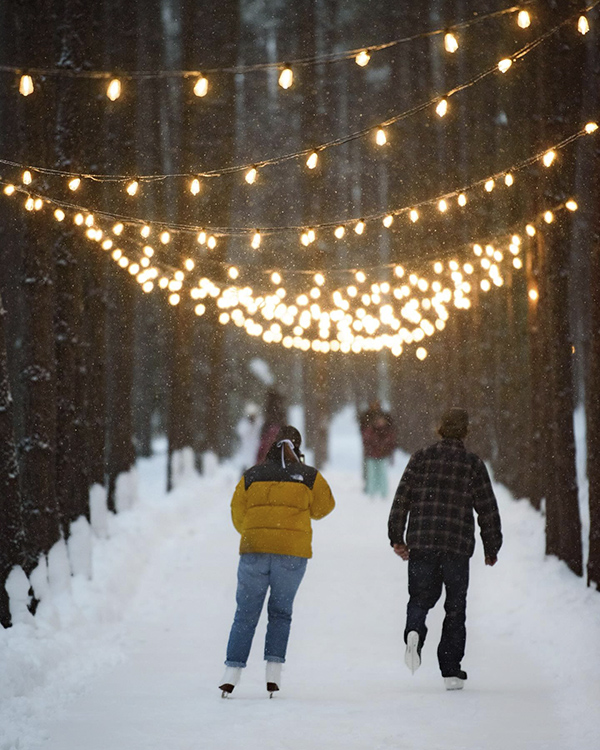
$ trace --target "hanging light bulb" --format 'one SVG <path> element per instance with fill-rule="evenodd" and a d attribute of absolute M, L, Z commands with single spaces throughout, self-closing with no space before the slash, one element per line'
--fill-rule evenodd
<path fill-rule="evenodd" d="M 293 72 L 289 65 L 285 65 L 280 74 L 278 82 L 280 87 L 284 89 L 288 89 L 292 86 L 294 77 Z"/>
<path fill-rule="evenodd" d="M 113 226 L 112 230 L 113 234 L 117 235 L 118 236 L 122 233 L 124 226 L 120 221 Z M 83 222 L 83 218 L 82 216 L 82 220 Z"/>
<path fill-rule="evenodd" d="M 513 174 L 507 173 L 504 178 L 504 183 L 505 181 L 506 186 L 511 187 L 514 183 L 514 179 L 512 175 Z"/>
<path fill-rule="evenodd" d="M 211 235 L 212 236 L 209 236 L 207 240 L 207 244 L 208 248 L 212 250 L 216 247 L 217 242 L 215 237 Z"/>
<path fill-rule="evenodd" d="M 364 49 L 357 54 L 355 58 L 356 64 L 362 67 L 366 66 L 370 60 L 370 55 L 368 50 Z"/>
<path fill-rule="evenodd" d="M 532 224 L 528 224 L 526 227 L 526 232 L 528 236 L 532 237 L 536 235 L 536 228 Z"/>
<path fill-rule="evenodd" d="M 108 98 L 112 101 L 116 100 L 120 97 L 121 93 L 121 84 L 120 80 L 115 78 L 111 80 L 107 88 L 106 94 Z"/>
<path fill-rule="evenodd" d="M 417 222 L 419 218 L 419 214 L 417 210 L 415 209 L 411 209 L 410 214 L 410 218 L 413 223 Z"/>
<path fill-rule="evenodd" d="M 518 14 L 517 19 L 518 26 L 523 29 L 528 28 L 531 23 L 531 18 L 529 12 L 525 10 L 521 10 Z"/>
<path fill-rule="evenodd" d="M 579 33 L 583 35 L 587 34 L 590 30 L 588 19 L 585 15 L 581 15 L 578 20 L 578 29 Z"/>
<path fill-rule="evenodd" d="M 512 65 L 512 60 L 509 58 L 505 58 L 501 60 L 500 60 L 498 64 L 498 68 L 501 73 L 505 73 L 509 70 Z"/>
<path fill-rule="evenodd" d="M 495 184 L 494 179 L 490 179 L 485 182 L 485 183 L 484 187 L 487 193 L 488 192 L 492 192 L 494 188 Z"/>
<path fill-rule="evenodd" d="M 251 245 L 253 249 L 258 249 L 261 243 L 261 235 L 259 230 L 257 229 L 254 234 L 252 238 Z"/>
<path fill-rule="evenodd" d="M 246 172 L 245 179 L 248 184 L 254 184 L 257 178 L 257 170 L 254 166 Z"/>
<path fill-rule="evenodd" d="M 11 184 L 7 184 L 4 188 L 3 192 L 8 196 L 10 196 L 14 194 L 15 190 L 15 186 Z"/>
<path fill-rule="evenodd" d="M 19 93 L 24 96 L 28 96 L 33 93 L 34 89 L 33 78 L 29 75 L 26 74 L 21 76 L 19 83 Z"/>
<path fill-rule="evenodd" d="M 318 161 L 318 154 L 316 151 L 312 151 L 314 152 L 311 152 L 306 162 L 307 167 L 312 170 L 316 168 Z"/>
<path fill-rule="evenodd" d="M 197 240 L 198 244 L 205 244 L 207 240 L 207 236 L 205 231 L 201 230 L 198 234 L 197 236 Z"/>
<path fill-rule="evenodd" d="M 126 188 L 126 192 L 132 197 L 136 195 L 138 191 L 139 185 L 138 181 L 137 180 L 133 180 L 128 184 Z"/>
<path fill-rule="evenodd" d="M 568 210 L 573 212 L 578 210 L 578 205 L 576 201 L 572 199 L 568 201 L 567 201 L 565 205 L 565 206 Z"/>
<path fill-rule="evenodd" d="M 27 170 L 23 172 L 22 179 L 23 184 L 29 185 L 32 181 L 32 176 L 31 171 Z"/>
<path fill-rule="evenodd" d="M 547 210 L 544 214 L 544 221 L 549 224 L 551 224 L 554 220 L 554 216 L 553 212 Z"/>
<path fill-rule="evenodd" d="M 339 239 L 343 238 L 345 234 L 345 227 L 341 225 L 335 229 L 334 233 L 336 238 Z"/>
<path fill-rule="evenodd" d="M 459 206 L 463 207 L 466 205 L 467 201 L 466 194 L 462 193 L 458 195 L 457 201 Z"/>
<path fill-rule="evenodd" d="M 194 86 L 193 93 L 198 97 L 203 97 L 207 95 L 208 89 L 208 82 L 207 78 L 202 75 L 200 75 L 196 82 Z"/>
<path fill-rule="evenodd" d="M 65 218 L 65 212 L 58 208 L 54 211 L 54 216 L 57 221 L 62 222 Z"/>
<path fill-rule="evenodd" d="M 167 231 L 163 231 L 160 235 L 159 239 L 161 243 L 166 245 L 170 242 L 171 236 L 170 238 L 170 233 Z"/>
<path fill-rule="evenodd" d="M 381 128 L 379 128 L 376 133 L 376 143 L 378 146 L 382 146 L 386 144 L 387 143 L 387 139 L 385 131 Z"/>
<path fill-rule="evenodd" d="M 451 32 L 447 32 L 444 37 L 444 45 L 447 52 L 452 53 L 456 52 L 459 46 L 456 36 Z"/>
<path fill-rule="evenodd" d="M 443 99 L 437 104 L 436 109 L 436 113 L 437 113 L 439 117 L 444 117 L 446 115 L 448 107 L 448 103 L 446 99 Z"/>
<path fill-rule="evenodd" d="M 71 191 L 76 191 L 79 187 L 81 183 L 81 182 L 80 178 L 76 177 L 69 181 L 68 186 Z"/>
<path fill-rule="evenodd" d="M 189 187 L 190 191 L 193 195 L 197 195 L 200 191 L 200 182 L 198 178 L 195 178 L 191 180 Z"/>
<path fill-rule="evenodd" d="M 275 272 L 273 272 L 271 276 L 271 282 L 277 285 L 281 283 L 282 279 L 279 273 Z"/>
<path fill-rule="evenodd" d="M 383 220 L 383 225 L 387 228 L 389 228 L 392 224 L 394 219 L 393 215 L 389 214 Z"/>
<path fill-rule="evenodd" d="M 354 228 L 355 233 L 359 235 L 363 234 L 365 228 L 365 224 L 364 220 L 360 219 L 357 223 Z"/>
<path fill-rule="evenodd" d="M 140 233 L 140 234 L 142 238 L 146 238 L 150 235 L 151 231 L 151 230 L 150 226 L 146 225 L 141 228 Z"/>
<path fill-rule="evenodd" d="M 301 244 L 302 244 L 306 247 L 310 244 L 310 240 L 307 232 L 303 232 L 305 233 L 302 233 L 300 238 Z"/>
<path fill-rule="evenodd" d="M 442 199 L 441 199 L 438 204 L 438 208 L 441 213 L 445 213 L 447 211 L 448 207 L 446 200 Z"/>
<path fill-rule="evenodd" d="M 543 157 L 543 162 L 544 166 L 549 167 L 551 166 L 554 161 L 556 157 L 556 153 L 552 150 L 551 150 L 547 152 L 546 152 Z"/>
<path fill-rule="evenodd" d="M 597 131 L 598 129 L 598 124 L 595 122 L 590 122 L 586 124 L 585 128 L 585 132 L 589 134 L 591 134 Z"/>

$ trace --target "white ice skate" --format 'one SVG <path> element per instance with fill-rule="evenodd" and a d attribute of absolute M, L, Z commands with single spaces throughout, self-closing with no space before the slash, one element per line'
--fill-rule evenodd
<path fill-rule="evenodd" d="M 274 692 L 280 691 L 282 664 L 278 662 L 268 661 L 266 663 L 266 686 L 267 690 L 270 694 L 269 698 L 272 698 Z"/>
<path fill-rule="evenodd" d="M 238 683 L 242 672 L 242 668 L 227 666 L 219 688 L 222 692 L 222 698 L 227 698 L 229 694 L 231 694 Z"/>
<path fill-rule="evenodd" d="M 410 631 L 407 635 L 407 639 L 405 655 L 405 662 L 407 666 L 413 674 L 419 667 L 421 663 L 419 643 L 419 634 L 415 631 Z"/>

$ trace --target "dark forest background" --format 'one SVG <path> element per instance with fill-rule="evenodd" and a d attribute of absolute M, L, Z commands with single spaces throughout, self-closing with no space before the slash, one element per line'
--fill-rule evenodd
<path fill-rule="evenodd" d="M 506 234 L 573 196 L 580 206 L 576 213 L 560 212 L 532 238 L 522 235 L 526 269 L 507 274 L 504 285 L 487 294 L 475 291 L 470 310 L 453 310 L 445 330 L 428 341 L 428 357 L 420 362 L 409 347 L 399 358 L 386 351 L 344 355 L 289 351 L 218 323 L 219 309 L 208 304 L 205 316 L 195 317 L 191 299 L 171 307 L 162 293 L 142 294 L 137 283 L 71 225 L 24 212 L 21 201 L 2 196 L 0 211 L 0 584 L 17 564 L 29 575 L 78 518 L 90 518 L 90 488 L 101 488 L 110 511 L 118 512 L 118 479 L 131 472 L 137 456 L 150 456 L 154 437 L 167 435 L 170 483 L 179 452 L 192 447 L 199 472 L 207 450 L 224 459 L 236 449 L 235 427 L 248 401 L 263 403 L 266 387 L 249 366 L 256 358 L 266 361 L 287 404 L 304 407 L 307 444 L 319 466 L 326 462 L 328 425 L 333 414 L 348 403 L 360 410 L 375 397 L 387 404 L 396 419 L 401 447 L 410 452 L 431 440 L 442 409 L 463 404 L 473 416 L 469 446 L 490 462 L 496 479 L 546 514 L 547 550 L 597 586 L 600 581 L 600 429 L 600 153 L 597 136 L 581 139 L 560 152 L 552 170 L 536 163 L 518 174 L 514 187 L 474 199 L 464 212 L 427 210 L 418 224 L 397 220 L 390 230 L 370 225 L 362 238 L 349 231 L 341 243 L 323 230 L 308 250 L 290 233 L 266 236 L 258 252 L 249 252 L 248 237 L 221 238 L 213 251 L 198 250 L 197 266 L 216 281 L 225 281 L 224 263 L 279 270 L 334 270 L 399 263 L 419 269 L 436 260 L 467 256 L 469 243 Z M 199 195 L 193 197 L 180 180 L 147 183 L 135 201 L 109 184 L 93 183 L 85 194 L 86 205 L 154 221 L 226 227 L 311 226 L 411 205 L 500 172 L 576 132 L 599 115 L 600 57 L 598 9 L 587 14 L 592 30 L 584 36 L 577 32 L 577 17 L 587 5 L 577 0 L 529 2 L 532 26 L 520 29 L 512 12 L 458 31 L 459 51 L 448 55 L 441 35 L 424 35 L 510 6 L 499 0 L 429 0 L 367 3 L 350 0 L 222 0 L 219 4 L 188 0 L 14 1 L 0 3 L 0 65 L 10 69 L 0 73 L 0 159 L 85 173 L 152 174 L 197 173 L 301 150 L 367 128 L 472 78 L 567 19 L 571 19 L 504 75 L 493 75 L 452 97 L 445 119 L 426 111 L 386 128 L 388 144 L 381 149 L 369 136 L 322 153 L 317 170 L 306 170 L 303 160 L 289 161 L 260 172 L 257 184 L 249 187 L 238 173 L 204 181 Z M 350 61 L 294 67 L 294 86 L 286 92 L 278 86 L 278 67 L 244 74 L 208 72 L 209 94 L 199 100 L 187 78 L 126 79 L 127 71 L 199 70 L 288 61 L 374 45 L 414 35 L 420 38 L 375 53 L 365 69 Z M 586 406 L 590 535 L 582 546 L 573 421 L 576 405 Z M 35 94 L 20 97 L 15 70 L 108 71 L 123 78 L 123 93 L 115 103 L 105 98 L 106 80 L 34 74 Z M 35 189 L 72 200 L 66 185 L 41 174 Z M 0 615 L 5 626 L 11 623 L 7 595 L 0 585 Z M 2 180 L 19 181 L 19 172 L 3 164 Z"/>

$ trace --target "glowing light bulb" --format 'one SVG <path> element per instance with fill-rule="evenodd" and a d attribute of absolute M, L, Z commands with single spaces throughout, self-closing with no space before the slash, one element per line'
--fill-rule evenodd
<path fill-rule="evenodd" d="M 556 153 L 552 150 L 546 152 L 543 157 L 543 162 L 544 166 L 549 167 L 552 165 L 556 157 Z"/>
<path fill-rule="evenodd" d="M 200 75 L 196 82 L 194 86 L 193 93 L 198 97 L 203 97 L 207 95 L 208 89 L 208 82 L 207 78 L 202 75 Z"/>
<path fill-rule="evenodd" d="M 191 271 L 194 269 L 195 265 L 193 259 L 187 258 L 184 264 L 186 270 Z"/>
<path fill-rule="evenodd" d="M 65 214 L 62 210 L 57 208 L 54 212 L 54 216 L 56 220 L 60 222 L 64 220 L 65 218 Z"/>
<path fill-rule="evenodd" d="M 206 309 L 204 305 L 203 304 L 199 304 L 195 306 L 194 310 L 196 315 L 200 316 L 204 314 Z"/>
<path fill-rule="evenodd" d="M 315 169 L 317 165 L 318 161 L 318 153 L 314 150 L 309 156 L 306 162 L 307 167 L 310 169 Z"/>
<path fill-rule="evenodd" d="M 307 232 L 307 236 L 309 243 L 313 243 L 316 239 L 316 235 L 314 229 L 310 228 Z"/>
<path fill-rule="evenodd" d="M 321 273 L 317 273 L 314 277 L 314 280 L 317 285 L 321 286 L 325 283 L 325 279 L 323 275 Z"/>
<path fill-rule="evenodd" d="M 370 60 L 370 55 L 367 49 L 361 51 L 356 55 L 355 60 L 356 64 L 362 67 L 366 66 Z"/>
<path fill-rule="evenodd" d="M 115 235 L 119 236 L 122 232 L 124 228 L 124 226 L 122 223 L 118 222 L 113 226 L 112 231 Z"/>
<path fill-rule="evenodd" d="M 140 233 L 140 234 L 142 238 L 146 238 L 150 235 L 151 231 L 151 230 L 150 226 L 146 225 L 141 228 Z"/>
<path fill-rule="evenodd" d="M 40 198 L 36 198 L 34 201 L 34 210 L 39 211 L 43 206 L 43 200 Z"/>
<path fill-rule="evenodd" d="M 360 283 L 364 283 L 366 280 L 366 275 L 361 271 L 357 271 L 355 275 L 356 280 Z"/>
<path fill-rule="evenodd" d="M 32 176 L 31 171 L 27 170 L 23 172 L 22 178 L 22 182 L 27 185 L 31 184 L 32 180 Z"/>
<path fill-rule="evenodd" d="M 415 209 L 411 209 L 410 214 L 410 218 L 413 223 L 417 222 L 419 218 L 419 214 L 417 210 Z"/>
<path fill-rule="evenodd" d="M 547 210 L 544 214 L 544 221 L 549 224 L 551 224 L 554 220 L 554 216 L 553 212 Z"/>
<path fill-rule="evenodd" d="M 26 74 L 21 76 L 19 84 L 19 90 L 20 94 L 24 96 L 28 96 L 33 93 L 34 87 L 33 80 L 31 76 Z"/>
<path fill-rule="evenodd" d="M 598 124 L 595 122 L 590 122 L 586 124 L 585 128 L 585 132 L 589 134 L 596 132 L 598 129 Z"/>
<path fill-rule="evenodd" d="M 345 227 L 341 225 L 335 229 L 334 233 L 336 238 L 340 239 L 344 237 L 345 233 Z"/>
<path fill-rule="evenodd" d="M 441 213 L 445 213 L 447 211 L 448 207 L 446 200 L 442 199 L 441 199 L 438 204 L 438 209 Z"/>
<path fill-rule="evenodd" d="M 581 15 L 578 20 L 578 29 L 579 33 L 583 35 L 587 34 L 590 30 L 588 19 L 585 15 Z"/>
<path fill-rule="evenodd" d="M 282 70 L 280 74 L 278 82 L 280 87 L 284 89 L 288 89 L 292 86 L 294 78 L 292 69 L 288 66 L 285 66 Z"/>
<path fill-rule="evenodd" d="M 392 224 L 394 219 L 393 215 L 389 214 L 383 220 L 383 225 L 387 228 L 389 228 Z"/>
<path fill-rule="evenodd" d="M 198 234 L 197 236 L 197 240 L 198 244 L 205 244 L 207 240 L 207 236 L 205 231 L 201 230 Z"/>
<path fill-rule="evenodd" d="M 15 186 L 11 184 L 5 186 L 3 192 L 8 196 L 10 196 L 14 194 L 15 190 Z"/>
<path fill-rule="evenodd" d="M 180 300 L 181 299 L 179 294 L 175 293 L 169 295 L 168 302 L 173 306 L 175 306 L 179 304 Z"/>
<path fill-rule="evenodd" d="M 523 263 L 521 259 L 516 257 L 513 260 L 513 265 L 515 269 L 519 270 L 523 267 Z"/>
<path fill-rule="evenodd" d="M 190 191 L 193 195 L 197 195 L 200 191 L 200 182 L 198 178 L 195 178 L 191 180 L 189 187 Z"/>
<path fill-rule="evenodd" d="M 94 225 L 94 218 L 92 214 L 88 214 L 85 219 L 85 222 L 86 226 L 91 227 Z"/>
<path fill-rule="evenodd" d="M 520 10 L 517 17 L 517 22 L 519 27 L 524 29 L 529 27 L 531 23 L 531 18 L 529 12 L 525 10 Z"/>
<path fill-rule="evenodd" d="M 279 273 L 275 272 L 271 275 L 271 280 L 274 284 L 278 284 L 277 285 L 281 283 L 282 279 Z"/>
<path fill-rule="evenodd" d="M 378 146 L 382 146 L 386 144 L 387 143 L 387 139 L 385 131 L 381 128 L 379 128 L 376 132 L 376 143 Z"/>
<path fill-rule="evenodd" d="M 403 267 L 399 265 L 395 266 L 394 271 L 395 275 L 399 277 L 399 278 L 403 277 L 405 272 Z"/>
<path fill-rule="evenodd" d="M 428 354 L 426 348 L 422 347 L 419 347 L 416 351 L 416 355 L 418 359 L 422 361 L 426 358 Z"/>
<path fill-rule="evenodd" d="M 512 174 L 508 173 L 507 173 L 504 178 L 505 185 L 511 187 L 514 183 L 514 178 Z"/>
<path fill-rule="evenodd" d="M 247 172 L 245 176 L 245 179 L 248 184 L 254 184 L 257 178 L 257 170 L 254 166 L 247 171 Z"/>
<path fill-rule="evenodd" d="M 111 249 L 113 247 L 113 243 L 112 240 L 108 239 L 101 244 L 102 249 L 106 251 Z"/>
<path fill-rule="evenodd" d="M 208 248 L 212 250 L 216 247 L 217 242 L 215 237 L 211 235 L 212 236 L 209 236 L 207 240 L 207 244 Z"/>
<path fill-rule="evenodd" d="M 528 224 L 526 227 L 526 233 L 531 237 L 535 236 L 536 232 L 536 229 L 534 225 Z"/>
<path fill-rule="evenodd" d="M 447 32 L 444 37 L 444 46 L 446 51 L 450 53 L 456 52 L 459 46 L 456 36 L 451 32 Z"/>
<path fill-rule="evenodd" d="M 480 284 L 481 289 L 485 292 L 489 291 L 491 288 L 491 284 L 489 280 L 487 279 L 483 279 Z"/>
<path fill-rule="evenodd" d="M 148 280 L 149 281 L 144 282 L 142 286 L 142 290 L 146 293 L 148 293 L 152 291 L 154 287 L 154 285 L 152 281 Z"/>
<path fill-rule="evenodd" d="M 365 227 L 365 223 L 362 219 L 358 221 L 354 228 L 355 233 L 359 235 L 362 235 L 364 231 Z"/>
<path fill-rule="evenodd" d="M 112 79 L 107 88 L 106 94 L 108 98 L 112 101 L 116 100 L 120 97 L 121 93 L 121 83 L 119 79 Z"/>
<path fill-rule="evenodd" d="M 457 201 L 459 206 L 463 207 L 466 205 L 467 201 L 466 194 L 462 193 L 458 195 Z"/>
<path fill-rule="evenodd" d="M 486 181 L 484 186 L 486 191 L 488 192 L 492 192 L 494 188 L 495 184 L 493 179 L 490 179 Z"/>
<path fill-rule="evenodd" d="M 500 60 L 498 64 L 498 68 L 501 73 L 505 73 L 509 70 L 512 65 L 513 64 L 511 59 L 509 58 L 505 58 L 501 60 Z"/>
<path fill-rule="evenodd" d="M 126 188 L 126 192 L 132 197 L 136 195 L 138 191 L 139 185 L 138 180 L 134 180 L 129 183 L 128 184 Z"/>
<path fill-rule="evenodd" d="M 437 104 L 436 109 L 436 113 L 437 113 L 439 117 L 443 117 L 447 114 L 448 104 L 447 99 L 443 99 Z"/>
<path fill-rule="evenodd" d="M 72 179 L 68 182 L 68 186 L 71 191 L 76 191 L 80 186 L 81 182 L 80 178 L 77 177 Z"/>
<path fill-rule="evenodd" d="M 253 249 L 258 249 L 261 243 L 261 235 L 258 229 L 257 229 L 253 236 L 251 241 L 251 245 Z"/>
<path fill-rule="evenodd" d="M 536 288 L 531 288 L 528 293 L 528 296 L 530 300 L 534 302 L 538 300 L 539 298 L 539 294 Z"/>
<path fill-rule="evenodd" d="M 578 210 L 578 205 L 576 201 L 572 199 L 568 201 L 567 201 L 565 205 L 565 206 L 568 210 L 573 212 Z"/>
<path fill-rule="evenodd" d="M 238 278 L 239 276 L 239 270 L 234 266 L 233 266 L 228 269 L 228 274 L 230 278 L 234 280 Z"/>
<path fill-rule="evenodd" d="M 434 264 L 434 269 L 435 273 L 440 274 L 442 273 L 443 269 L 443 264 L 439 261 Z"/>
<path fill-rule="evenodd" d="M 160 235 L 159 239 L 161 243 L 166 245 L 170 242 L 171 236 L 170 238 L 170 233 L 167 231 L 163 231 Z"/>

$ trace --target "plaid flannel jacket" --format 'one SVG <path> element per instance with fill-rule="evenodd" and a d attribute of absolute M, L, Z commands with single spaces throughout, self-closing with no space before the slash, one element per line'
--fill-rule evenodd
<path fill-rule="evenodd" d="M 409 548 L 442 551 L 472 556 L 475 544 L 473 509 L 477 514 L 485 556 L 496 557 L 502 543 L 501 524 L 496 500 L 487 470 L 482 460 L 474 454 L 467 452 L 461 439 L 444 439 L 413 454 L 404 472 L 395 495 L 389 519 L 388 530 L 391 544 L 404 543 L 404 534 L 407 518 L 408 524 L 406 543 Z"/>

